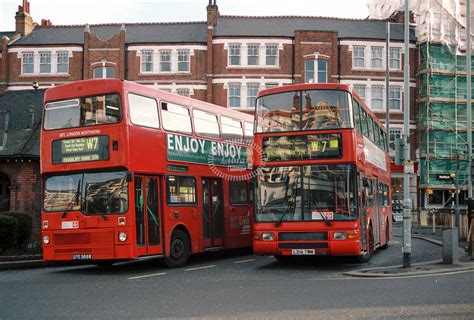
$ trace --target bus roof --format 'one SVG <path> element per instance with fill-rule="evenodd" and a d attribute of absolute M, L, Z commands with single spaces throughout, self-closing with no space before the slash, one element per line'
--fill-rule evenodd
<path fill-rule="evenodd" d="M 254 116 L 249 114 L 219 106 L 203 101 L 164 91 L 144 85 L 133 82 L 120 79 L 91 79 L 72 82 L 57 86 L 46 90 L 44 99 L 45 103 L 53 101 L 76 98 L 82 96 L 87 96 L 109 92 L 126 90 L 151 96 L 167 102 L 177 103 L 186 106 L 213 113 L 253 123 Z"/>

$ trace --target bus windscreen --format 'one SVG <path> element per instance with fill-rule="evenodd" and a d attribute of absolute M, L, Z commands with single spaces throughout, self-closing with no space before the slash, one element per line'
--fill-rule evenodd
<path fill-rule="evenodd" d="M 298 166 L 270 167 L 262 168 L 256 178 L 257 198 L 256 222 L 276 222 L 280 220 L 298 222 L 296 221 L 340 220 L 344 221 L 357 219 L 357 199 L 355 181 L 355 165 L 314 165 L 312 166 Z"/>
<path fill-rule="evenodd" d="M 57 129 L 89 126 L 105 124 L 116 123 L 121 120 L 121 104 L 119 94 L 106 94 L 104 95 L 92 96 L 53 102 L 45 104 L 45 108 L 44 129 L 49 130 Z"/>
<path fill-rule="evenodd" d="M 349 109 L 350 94 L 346 91 L 334 90 L 310 90 L 306 91 L 299 91 L 285 92 L 264 96 L 257 99 L 257 127 L 258 132 L 280 132 L 306 130 L 349 128 L 352 127 Z"/>

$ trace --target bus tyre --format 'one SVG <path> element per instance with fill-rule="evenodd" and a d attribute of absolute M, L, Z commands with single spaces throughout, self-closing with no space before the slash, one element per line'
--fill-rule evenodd
<path fill-rule="evenodd" d="M 388 220 L 387 220 L 385 229 L 386 231 L 386 238 L 385 236 L 386 241 L 385 244 L 380 247 L 382 249 L 387 249 L 389 244 L 389 238 L 390 236 L 389 231 L 389 227 Z"/>
<path fill-rule="evenodd" d="M 189 239 L 186 233 L 179 229 L 174 231 L 171 237 L 170 246 L 170 255 L 163 260 L 165 266 L 169 268 L 174 268 L 181 267 L 185 265 L 189 257 L 190 247 Z"/>
<path fill-rule="evenodd" d="M 370 225 L 368 232 L 368 247 L 366 253 L 359 256 L 358 257 L 358 262 L 363 263 L 370 261 L 374 253 L 375 248 L 373 232 L 372 228 Z"/>

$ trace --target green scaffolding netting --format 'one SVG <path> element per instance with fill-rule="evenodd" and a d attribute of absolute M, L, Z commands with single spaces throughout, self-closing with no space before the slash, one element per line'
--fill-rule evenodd
<path fill-rule="evenodd" d="M 437 185 L 443 185 L 456 183 L 453 181 L 440 180 L 438 175 L 448 175 L 452 173 L 456 173 L 456 159 L 434 159 L 430 158 L 420 160 L 420 184 Z M 459 160 L 459 166 L 457 171 L 459 176 L 459 184 L 463 185 L 467 183 L 468 162 L 464 160 Z"/>
<path fill-rule="evenodd" d="M 465 103 L 432 102 L 427 103 L 419 103 L 418 122 L 421 128 L 437 129 L 444 130 L 465 130 L 467 126 L 467 111 Z M 472 108 L 473 112 L 474 108 Z"/>
<path fill-rule="evenodd" d="M 430 73 L 428 74 L 423 74 L 419 75 L 419 98 L 423 99 L 424 98 L 455 99 L 466 99 L 467 95 L 466 94 L 466 75 L 442 74 L 434 74 Z M 474 88 L 471 92 L 471 97 L 474 92 Z"/>
<path fill-rule="evenodd" d="M 455 52 L 454 48 L 449 48 L 448 46 L 439 44 L 431 44 L 424 44 L 420 45 L 420 59 L 419 70 L 431 70 L 429 69 L 452 71 L 464 71 L 466 68 L 466 56 L 452 54 Z M 474 59 L 471 59 L 472 63 L 471 66 L 474 67 Z"/>

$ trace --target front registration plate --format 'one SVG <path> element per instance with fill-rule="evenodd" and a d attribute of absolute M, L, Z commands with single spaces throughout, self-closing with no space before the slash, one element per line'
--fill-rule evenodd
<path fill-rule="evenodd" d="M 74 254 L 72 257 L 73 260 L 90 260 L 92 259 L 92 255 L 90 254 Z"/>
<path fill-rule="evenodd" d="M 292 255 L 315 255 L 315 249 L 292 249 Z"/>

